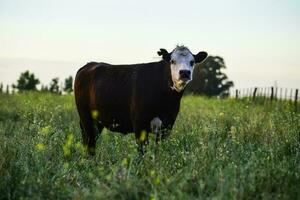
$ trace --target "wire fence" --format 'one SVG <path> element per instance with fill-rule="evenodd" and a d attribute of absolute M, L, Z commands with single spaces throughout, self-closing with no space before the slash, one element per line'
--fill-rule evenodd
<path fill-rule="evenodd" d="M 298 106 L 299 100 L 299 89 L 282 88 L 276 87 L 255 87 L 251 88 L 247 88 L 231 90 L 230 92 L 230 96 L 231 98 L 240 99 L 246 98 L 250 99 L 254 101 L 259 98 L 259 99 L 263 99 L 267 101 L 267 102 L 278 101 L 288 101 L 294 104 L 296 111 Z"/>

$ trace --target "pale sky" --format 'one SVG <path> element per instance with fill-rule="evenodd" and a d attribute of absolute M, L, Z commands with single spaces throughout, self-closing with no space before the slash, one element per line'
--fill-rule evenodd
<path fill-rule="evenodd" d="M 82 1 L 64 0 L 0 0 L 0 82 L 7 84 L 15 83 L 20 73 L 28 69 L 35 73 L 43 83 L 48 84 L 51 78 L 58 76 L 63 79 L 70 75 L 75 75 L 78 68 L 90 61 L 94 61 L 114 63 L 134 63 L 158 61 L 156 51 L 163 47 L 170 51 L 178 44 L 183 44 L 189 47 L 194 54 L 200 51 L 206 51 L 211 55 L 217 55 L 224 58 L 227 66 L 226 73 L 230 79 L 234 81 L 236 88 L 245 88 L 257 86 L 273 86 L 275 81 L 281 87 L 300 88 L 300 0 L 294 0 L 205 0 L 171 0 L 154 0 L 150 1 L 136 0 L 88 0 Z"/>

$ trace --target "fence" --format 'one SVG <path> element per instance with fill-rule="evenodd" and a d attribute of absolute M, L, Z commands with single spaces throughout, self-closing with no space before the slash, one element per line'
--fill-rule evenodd
<path fill-rule="evenodd" d="M 260 88 L 258 87 L 253 87 L 255 88 L 234 89 L 236 90 L 230 92 L 230 96 L 233 98 L 237 99 L 244 98 L 249 98 L 253 100 L 257 98 L 262 98 L 271 102 L 274 101 L 283 100 L 287 100 L 294 103 L 295 107 L 296 111 L 297 110 L 298 98 L 299 93 L 299 89 L 277 88 L 279 87 L 264 87 Z"/>

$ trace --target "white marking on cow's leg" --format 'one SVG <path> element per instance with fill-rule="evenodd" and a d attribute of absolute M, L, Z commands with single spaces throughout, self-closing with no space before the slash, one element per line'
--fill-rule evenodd
<path fill-rule="evenodd" d="M 158 134 L 161 129 L 162 123 L 162 121 L 158 118 L 160 117 L 155 117 L 150 123 L 151 131 L 156 134 Z"/>
<path fill-rule="evenodd" d="M 161 139 L 161 133 L 162 121 L 158 118 L 160 117 L 155 117 L 150 123 L 150 125 L 152 133 L 154 133 L 156 136 L 156 144 L 158 144 L 158 143 Z"/>

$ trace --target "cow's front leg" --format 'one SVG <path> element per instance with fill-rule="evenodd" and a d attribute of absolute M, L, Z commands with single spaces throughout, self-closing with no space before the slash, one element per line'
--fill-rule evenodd
<path fill-rule="evenodd" d="M 151 132 L 155 134 L 156 136 L 156 143 L 158 143 L 161 139 L 161 132 L 162 122 L 159 117 L 155 117 L 150 123 Z"/>
<path fill-rule="evenodd" d="M 176 117 L 175 115 L 173 118 L 171 114 L 170 116 L 166 117 L 162 117 L 162 125 L 160 133 L 161 135 L 161 140 L 163 140 L 167 138 L 171 135 L 172 130 Z"/>

